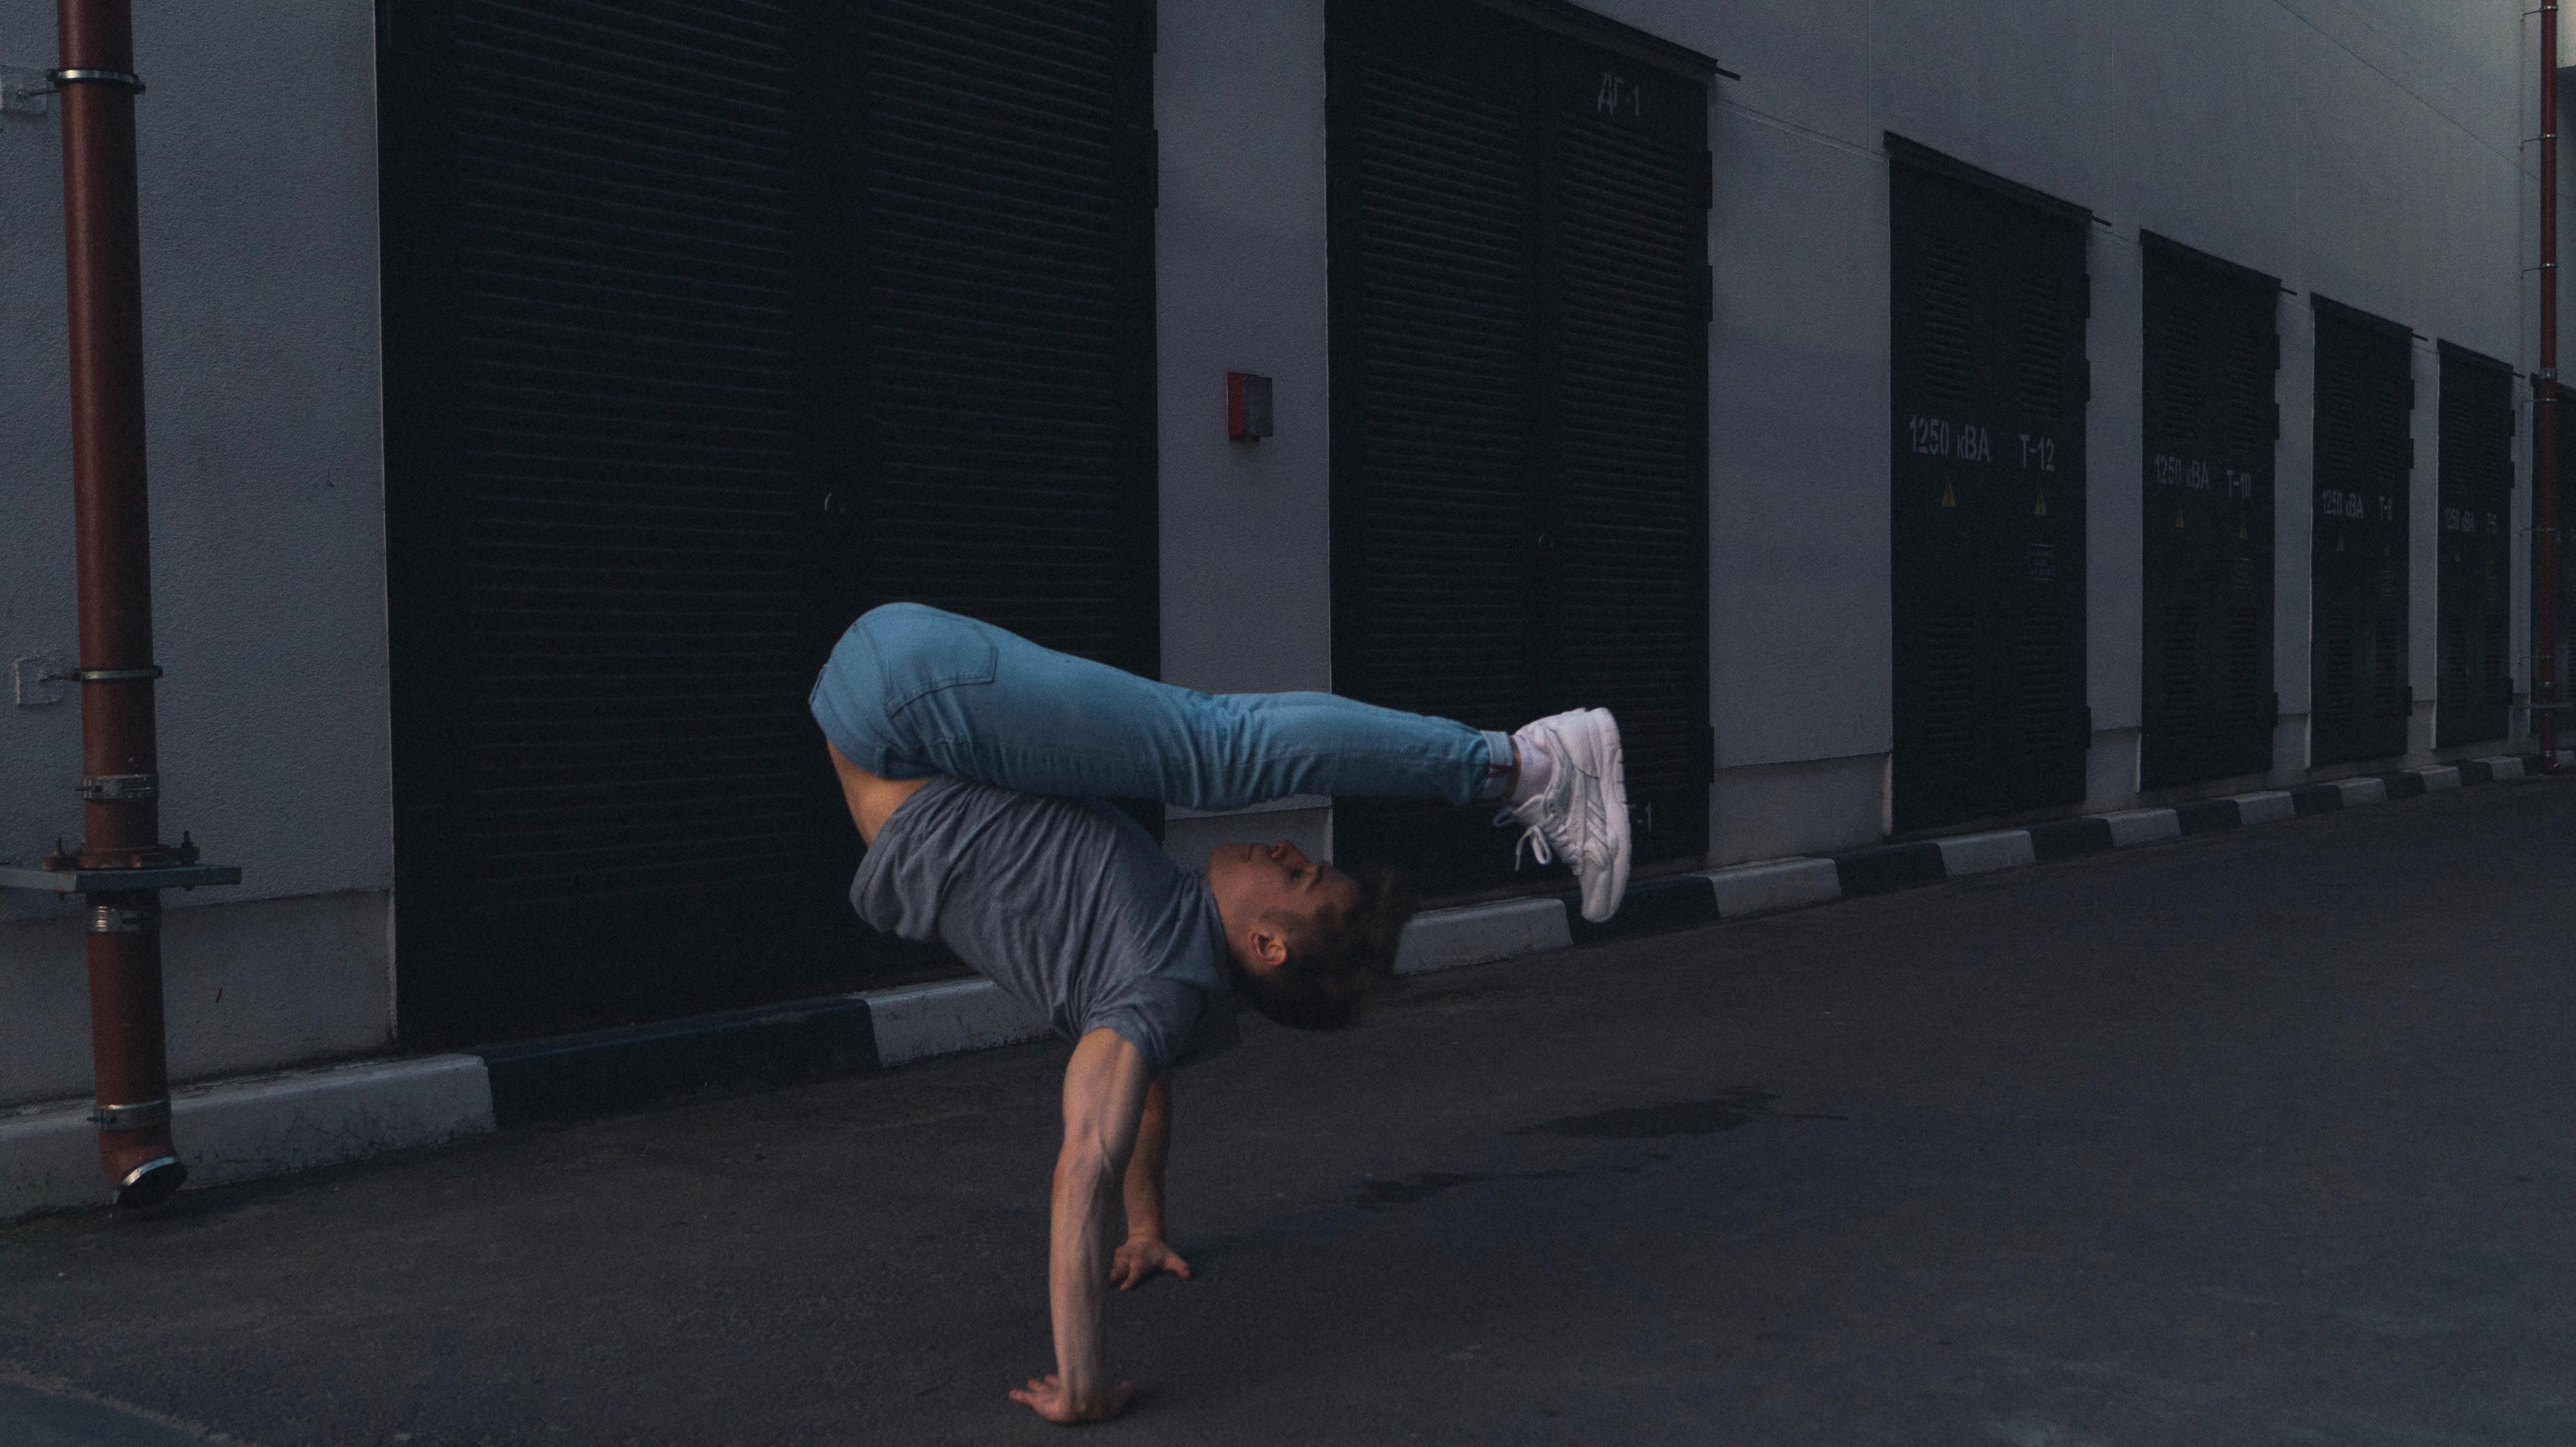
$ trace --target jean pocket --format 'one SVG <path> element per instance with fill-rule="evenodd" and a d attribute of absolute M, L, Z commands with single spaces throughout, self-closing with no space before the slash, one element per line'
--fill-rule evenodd
<path fill-rule="evenodd" d="M 932 693 L 959 686 L 992 683 L 996 677 L 998 650 L 979 624 L 969 619 L 917 604 L 892 604 L 870 611 L 856 625 L 872 652 L 879 670 L 885 711 L 893 715 Z"/>

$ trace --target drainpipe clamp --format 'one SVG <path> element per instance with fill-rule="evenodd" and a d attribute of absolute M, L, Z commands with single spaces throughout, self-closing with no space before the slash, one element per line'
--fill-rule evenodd
<path fill-rule="evenodd" d="M 71 68 L 67 69 L 51 69 L 46 72 L 48 81 L 57 88 L 65 84 L 82 83 L 103 83 L 126 87 L 137 95 L 144 93 L 145 85 L 135 73 L 125 71 L 93 68 Z"/>
<path fill-rule="evenodd" d="M 163 669 L 157 665 L 148 664 L 140 667 L 126 668 L 82 668 L 74 670 L 70 676 L 81 684 L 110 683 L 157 680 L 163 676 Z"/>
<path fill-rule="evenodd" d="M 85 776 L 79 788 L 80 797 L 86 802 L 143 802 L 157 799 L 159 795 L 159 782 L 157 774 L 131 774 L 127 775 Z"/>
<path fill-rule="evenodd" d="M 134 905 L 99 904 L 92 907 L 87 931 L 92 934 L 157 934 L 160 929 L 160 907 L 156 904 Z"/>
<path fill-rule="evenodd" d="M 130 1132 L 150 1130 L 166 1126 L 170 1119 L 170 1103 L 167 1098 L 128 1104 L 100 1104 L 88 1118 L 103 1131 Z"/>

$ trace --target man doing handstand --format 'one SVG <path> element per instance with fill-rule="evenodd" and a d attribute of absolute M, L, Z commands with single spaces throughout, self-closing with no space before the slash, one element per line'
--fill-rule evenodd
<path fill-rule="evenodd" d="M 1299 793 L 1499 802 L 1543 863 L 1561 857 L 1575 870 L 1586 919 L 1608 919 L 1625 889 L 1630 847 L 1618 728 L 1603 709 L 1551 715 L 1508 735 L 1316 693 L 1207 696 L 1045 649 L 993 626 L 919 605 L 894 604 L 864 614 L 841 639 L 810 698 L 867 852 L 850 889 L 854 909 L 871 925 L 909 939 L 938 941 L 1076 1043 L 1062 1088 L 1063 1141 L 1054 1176 L 1049 1280 L 1057 1369 L 1010 1394 L 1051 1420 L 1070 1423 L 1114 1417 L 1129 1393 L 1106 1369 L 1100 1315 L 1106 1289 L 1189 1268 L 1167 1245 L 1162 1212 L 1172 1070 L 1235 1044 L 1234 991 L 1281 1024 L 1321 1031 L 1352 1024 L 1391 971 L 1411 899 L 1391 873 L 1357 876 L 1309 859 L 1291 843 L 1219 846 L 1200 875 L 1176 867 L 1144 830 L 1100 799 L 1135 796 L 1200 810 L 1227 810 Z M 1113 1211 L 1124 1200 L 1126 1242 L 1112 1250 Z"/>

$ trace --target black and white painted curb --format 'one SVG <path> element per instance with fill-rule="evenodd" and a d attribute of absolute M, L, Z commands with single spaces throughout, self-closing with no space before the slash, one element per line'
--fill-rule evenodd
<path fill-rule="evenodd" d="M 245 1181 L 528 1124 L 584 1118 L 741 1086 L 867 1074 L 927 1058 L 1012 1044 L 1047 1034 L 1047 1025 L 977 977 L 805 1001 L 449 1055 L 382 1061 L 205 1083 L 174 1092 L 172 1130 L 195 1187 Z M 1525 898 L 1426 912 L 1408 926 L 1396 970 L 1410 976 L 1598 941 L 1766 914 L 2082 855 L 2526 776 L 2525 760 L 2508 756 L 2051 823 L 1637 881 L 1610 923 L 1581 921 L 1570 896 Z M 0 1220 L 101 1203 L 106 1195 L 85 1100 L 0 1110 Z"/>

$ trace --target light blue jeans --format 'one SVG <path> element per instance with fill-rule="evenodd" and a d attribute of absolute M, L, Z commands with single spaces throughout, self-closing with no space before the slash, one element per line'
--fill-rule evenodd
<path fill-rule="evenodd" d="M 865 613 L 847 630 L 814 686 L 809 705 L 827 738 L 846 759 L 881 777 L 900 779 L 947 774 L 1035 795 L 1148 798 L 1202 811 L 1235 808 L 1296 794 L 1416 797 L 1466 804 L 1512 764 L 1510 736 L 1319 693 L 1211 695 L 1143 679 L 1115 668 L 1043 648 L 995 626 L 918 604 L 897 603 Z"/>

